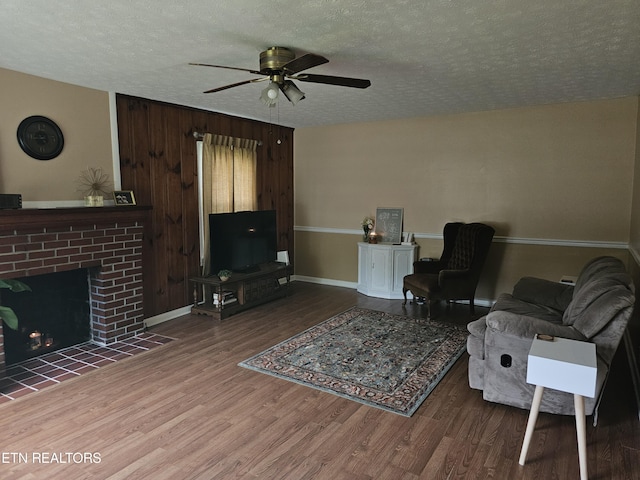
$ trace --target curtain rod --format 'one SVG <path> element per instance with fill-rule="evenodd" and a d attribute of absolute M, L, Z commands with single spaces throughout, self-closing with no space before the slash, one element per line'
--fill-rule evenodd
<path fill-rule="evenodd" d="M 193 137 L 197 140 L 201 140 L 204 138 L 204 134 L 196 131 L 193 132 Z M 262 146 L 263 142 L 261 140 L 257 140 L 257 144 L 258 146 Z"/>

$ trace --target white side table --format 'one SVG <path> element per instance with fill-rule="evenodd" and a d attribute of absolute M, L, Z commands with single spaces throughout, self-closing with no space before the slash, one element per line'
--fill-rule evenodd
<path fill-rule="evenodd" d="M 579 459 L 581 480 L 587 480 L 586 422 L 585 417 L 584 396 L 594 398 L 595 393 L 597 369 L 596 350 L 595 344 L 561 338 L 554 338 L 550 340 L 542 340 L 543 335 L 533 341 L 528 357 L 527 374 L 526 382 L 536 386 L 527 425 L 519 461 L 519 465 L 524 465 L 536 422 L 543 393 L 545 387 L 574 394 L 574 401 Z"/>

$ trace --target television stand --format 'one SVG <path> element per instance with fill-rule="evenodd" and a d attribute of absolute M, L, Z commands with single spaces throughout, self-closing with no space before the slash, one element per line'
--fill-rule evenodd
<path fill-rule="evenodd" d="M 258 271 L 247 273 L 234 273 L 227 281 L 222 281 L 215 275 L 204 277 L 193 277 L 189 279 L 194 285 L 193 295 L 194 303 L 191 309 L 191 313 L 211 316 L 216 319 L 221 320 L 231 315 L 258 305 L 287 295 L 290 281 L 291 266 L 275 263 L 260 265 Z M 285 279 L 284 284 L 279 283 L 281 279 Z"/>
<path fill-rule="evenodd" d="M 248 266 L 244 268 L 232 271 L 234 272 L 232 273 L 239 274 L 245 274 L 259 272 L 260 270 L 260 266 L 258 265 L 251 265 L 253 266 Z"/>

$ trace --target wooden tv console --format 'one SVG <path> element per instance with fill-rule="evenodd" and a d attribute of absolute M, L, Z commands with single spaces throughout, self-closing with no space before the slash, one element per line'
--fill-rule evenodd
<path fill-rule="evenodd" d="M 194 285 L 193 295 L 194 303 L 191 310 L 192 314 L 201 314 L 211 316 L 219 320 L 223 319 L 231 315 L 268 301 L 286 296 L 290 282 L 291 266 L 278 263 L 261 265 L 259 271 L 248 273 L 234 273 L 227 281 L 222 281 L 215 275 L 204 277 L 193 277 L 189 279 Z M 285 279 L 285 283 L 281 284 L 279 279 Z M 200 300 L 201 291 L 204 297 Z M 225 301 L 216 301 L 223 298 Z"/>

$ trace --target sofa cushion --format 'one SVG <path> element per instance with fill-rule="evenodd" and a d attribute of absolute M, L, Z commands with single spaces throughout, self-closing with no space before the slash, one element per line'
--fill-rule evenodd
<path fill-rule="evenodd" d="M 601 278 L 604 274 L 626 272 L 625 267 L 622 261 L 617 258 L 609 256 L 604 256 L 602 257 L 597 257 L 588 262 L 581 271 L 576 281 L 575 290 L 579 290 L 583 288 L 585 284 L 589 282 L 594 278 L 599 277 Z"/>
<path fill-rule="evenodd" d="M 513 289 L 513 297 L 535 305 L 543 305 L 556 311 L 561 316 L 572 300 L 574 290 L 574 286 L 539 278 L 531 277 L 522 277 L 516 284 Z"/>
<path fill-rule="evenodd" d="M 510 294 L 501 294 L 490 311 L 504 311 L 519 315 L 535 317 L 541 319 L 554 323 L 562 323 L 562 311 L 560 311 L 545 305 L 531 303 L 515 297 Z"/>
<path fill-rule="evenodd" d="M 630 290 L 624 285 L 618 285 L 610 286 L 606 289 L 602 289 L 602 285 L 594 285 L 594 287 L 584 294 L 586 295 L 577 297 L 577 304 L 573 309 L 575 313 L 573 328 L 581 332 L 585 337 L 590 339 L 603 329 L 616 315 L 620 311 L 633 305 L 634 301 L 634 297 Z"/>
<path fill-rule="evenodd" d="M 563 317 L 563 324 L 568 325 L 572 325 L 592 306 L 593 302 L 607 292 L 618 287 L 622 287 L 629 294 L 633 293 L 630 290 L 631 281 L 628 275 L 623 272 L 618 272 L 614 273 L 607 273 L 600 276 L 596 276 L 585 282 L 578 288 L 574 289 L 573 299 L 565 311 Z M 613 317 L 603 317 L 602 321 L 606 322 Z M 597 328 L 596 332 L 600 330 L 602 326 Z"/>
<path fill-rule="evenodd" d="M 440 290 L 439 281 L 439 275 L 437 274 L 416 273 L 405 276 L 403 280 L 404 288 L 407 288 L 417 295 L 436 292 Z"/>
<path fill-rule="evenodd" d="M 487 332 L 485 336 L 486 349 L 488 349 L 491 342 L 490 338 L 500 337 L 504 337 L 502 341 L 507 343 L 509 338 L 514 340 L 525 339 L 532 341 L 536 334 L 544 334 L 583 341 L 587 338 L 579 331 L 572 326 L 566 326 L 559 323 L 550 322 L 539 318 L 517 314 L 505 311 L 493 311 L 486 316 Z"/>

